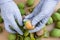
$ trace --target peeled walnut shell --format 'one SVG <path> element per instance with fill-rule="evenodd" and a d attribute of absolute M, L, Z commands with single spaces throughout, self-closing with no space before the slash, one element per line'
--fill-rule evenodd
<path fill-rule="evenodd" d="M 43 29 L 37 32 L 36 33 L 37 36 L 42 36 L 44 34 L 44 30 Z"/>
<path fill-rule="evenodd" d="M 29 20 L 25 22 L 25 26 L 27 30 L 28 28 L 29 30 L 34 29 L 34 25 L 33 27 L 30 20 Z"/>

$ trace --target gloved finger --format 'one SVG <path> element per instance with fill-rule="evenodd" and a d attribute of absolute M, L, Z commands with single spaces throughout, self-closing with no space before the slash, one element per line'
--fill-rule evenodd
<path fill-rule="evenodd" d="M 19 33 L 19 34 L 23 35 L 23 31 L 22 33 L 21 28 L 20 30 L 16 23 L 14 18 L 13 15 L 10 15 L 11 20 L 9 19 L 13 29 Z"/>
<path fill-rule="evenodd" d="M 6 23 L 8 22 L 4 22 L 5 28 L 9 33 L 16 33 L 16 32 L 10 29 L 9 24 Z"/>
<path fill-rule="evenodd" d="M 26 16 L 25 15 L 25 19 L 29 19 L 33 17 L 34 14 L 32 13 L 30 14 Z"/>
<path fill-rule="evenodd" d="M 22 17 L 20 12 L 18 8 L 16 6 L 16 9 L 14 13 L 14 15 L 18 22 L 20 26 L 23 26 Z"/>
<path fill-rule="evenodd" d="M 42 7 L 41 11 L 38 15 L 34 17 L 32 21 L 32 25 L 34 26 L 41 20 L 46 16 L 48 15 L 46 14 L 51 15 L 48 13 L 50 13 L 54 10 L 57 3 L 57 1 L 53 0 L 45 0 L 45 1 Z"/>
<path fill-rule="evenodd" d="M 23 22 L 27 22 L 25 21 L 29 20 L 31 19 L 24 19 Z"/>
<path fill-rule="evenodd" d="M 34 8 L 33 12 L 25 17 L 27 19 L 29 19 L 35 16 L 39 13 L 41 9 L 43 4 L 44 4 L 44 0 L 40 0 L 39 4 Z"/>
<path fill-rule="evenodd" d="M 31 19 L 39 13 L 43 4 L 44 4 L 44 0 L 40 0 L 39 4 L 35 7 L 32 13 L 24 17 L 26 18 L 22 21 L 26 21 Z"/>
<path fill-rule="evenodd" d="M 29 30 L 30 33 L 33 33 L 38 31 L 42 29 L 42 27 L 43 29 L 45 25 L 49 18 L 50 17 L 44 17 L 46 18 L 42 19 L 36 28 L 32 30 Z"/>

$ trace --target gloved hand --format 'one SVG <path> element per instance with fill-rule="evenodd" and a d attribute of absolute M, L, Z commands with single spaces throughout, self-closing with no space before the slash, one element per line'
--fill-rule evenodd
<path fill-rule="evenodd" d="M 21 27 L 23 25 L 22 21 L 22 17 L 20 12 L 16 4 L 11 0 L 0 0 L 1 12 L 2 17 L 4 21 L 5 27 L 6 30 L 11 33 L 16 33 L 17 32 L 22 35 L 23 35 L 23 33 L 16 23 L 15 20 L 16 19 L 20 25 Z M 10 29 L 11 27 L 15 30 L 16 31 L 14 31 Z M 10 26 L 9 27 L 9 25 L 10 25 Z"/>
<path fill-rule="evenodd" d="M 36 32 L 42 29 L 48 20 L 49 18 L 52 14 L 54 10 L 56 5 L 57 5 L 58 1 L 59 0 L 41 0 L 40 2 L 35 8 L 33 12 L 25 17 L 24 21 L 31 20 L 32 25 L 35 26 L 35 29 L 31 30 L 28 31 L 31 33 Z M 37 26 L 36 27 L 36 25 L 37 25 Z"/>

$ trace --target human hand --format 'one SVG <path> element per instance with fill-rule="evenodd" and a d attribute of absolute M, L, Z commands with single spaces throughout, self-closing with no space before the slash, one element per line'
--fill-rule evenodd
<path fill-rule="evenodd" d="M 16 19 L 21 27 L 23 25 L 22 21 L 22 17 L 20 12 L 16 4 L 11 0 L 4 0 L 6 1 L 2 0 L 1 0 L 0 4 L 1 8 L 1 14 L 4 21 L 5 27 L 6 30 L 11 33 L 16 33 L 17 32 L 22 35 L 23 35 L 23 33 L 19 27 L 18 26 L 16 22 L 15 23 L 15 19 Z M 16 31 L 14 31 L 10 28 L 12 28 Z M 10 26 L 9 27 L 9 25 L 10 25 Z"/>
<path fill-rule="evenodd" d="M 42 3 L 43 5 L 41 5 L 39 2 L 40 6 L 38 5 L 38 7 L 37 7 L 34 10 L 37 10 L 32 12 L 32 14 L 27 15 L 25 18 L 24 21 L 31 20 L 31 22 L 33 26 L 36 26 L 33 30 L 29 30 L 30 33 L 36 32 L 40 30 L 43 28 L 47 21 L 48 21 L 49 17 L 51 16 L 54 10 L 56 5 L 59 2 L 57 0 L 46 0 Z M 42 0 L 41 0 L 42 1 Z M 38 24 L 38 25 L 37 24 Z M 37 26 L 36 25 L 37 25 Z"/>

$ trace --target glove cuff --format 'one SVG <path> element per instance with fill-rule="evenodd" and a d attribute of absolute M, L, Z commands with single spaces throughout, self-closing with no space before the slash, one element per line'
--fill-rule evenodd
<path fill-rule="evenodd" d="M 5 2 L 11 1 L 13 0 L 0 0 L 0 4 L 7 3 Z"/>

